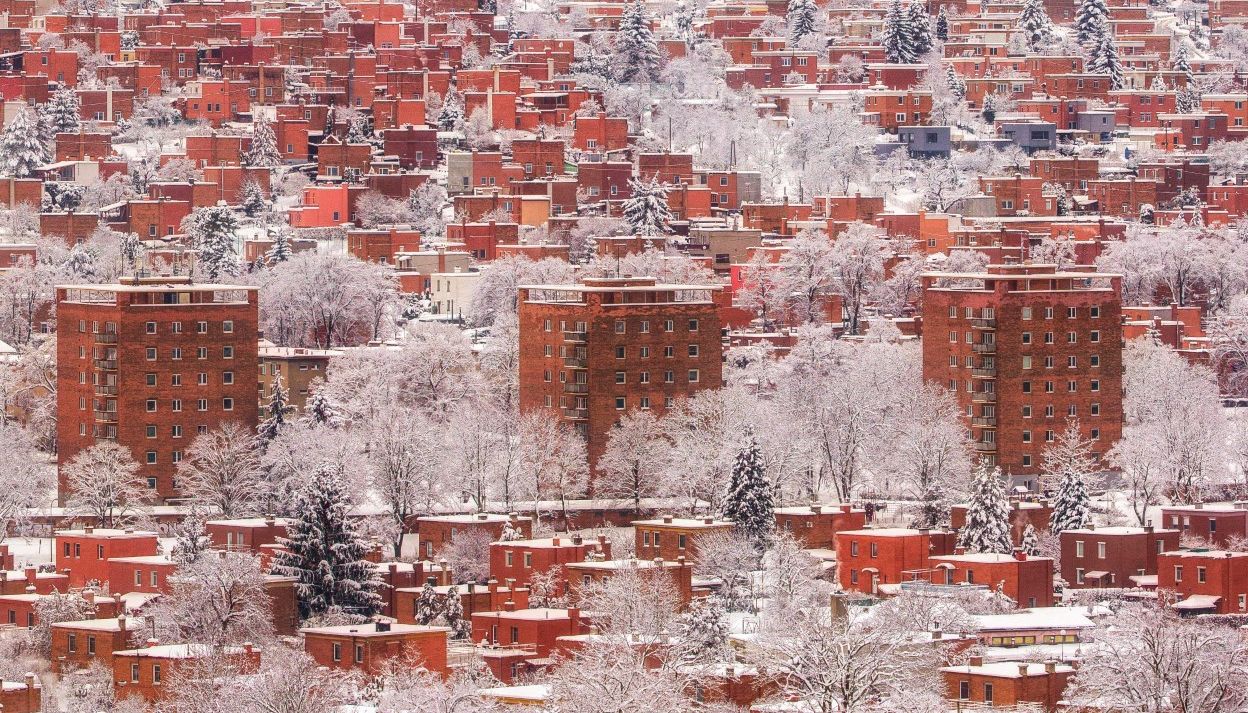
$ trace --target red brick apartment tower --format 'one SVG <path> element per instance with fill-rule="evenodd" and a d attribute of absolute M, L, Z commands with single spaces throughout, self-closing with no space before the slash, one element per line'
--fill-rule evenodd
<path fill-rule="evenodd" d="M 718 388 L 722 381 L 722 346 L 719 314 L 713 298 L 720 287 L 662 284 L 649 277 L 584 278 L 580 284 L 552 286 L 521 286 L 519 292 L 520 365 L 519 372 L 520 409 L 527 411 L 546 409 L 573 425 L 586 439 L 591 469 L 603 453 L 610 428 L 630 409 L 652 409 L 660 416 L 679 399 L 707 388 Z"/>
<path fill-rule="evenodd" d="M 1057 272 L 1052 265 L 989 266 L 985 273 L 956 275 L 936 273 L 923 275 L 923 378 L 943 384 L 955 393 L 968 418 L 975 451 L 1020 483 L 1034 488 L 1045 447 L 1063 431 L 1068 416 L 1078 417 L 1084 437 L 1094 439 L 1094 454 L 1105 455 L 1121 436 L 1122 390 L 1121 276 L 1088 272 Z"/>
<path fill-rule="evenodd" d="M 139 475 L 156 496 L 166 500 L 180 496 L 174 477 L 177 463 L 196 436 L 226 422 L 236 421 L 251 429 L 257 422 L 257 343 L 258 293 L 255 287 L 192 283 L 188 277 L 124 278 L 120 284 L 59 286 L 57 290 L 58 346 L 58 463 L 63 466 L 82 450 L 102 440 L 112 440 L 129 448 L 141 466 Z M 62 503 L 67 495 L 63 476 L 58 486 Z"/>

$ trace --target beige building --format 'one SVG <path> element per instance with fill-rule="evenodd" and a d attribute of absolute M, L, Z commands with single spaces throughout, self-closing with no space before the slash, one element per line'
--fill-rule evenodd
<path fill-rule="evenodd" d="M 325 378 L 330 359 L 343 355 L 343 351 L 287 347 L 268 346 L 259 348 L 258 389 L 257 393 L 261 419 L 267 417 L 265 411 L 271 396 L 274 378 L 280 372 L 283 385 L 288 392 L 288 399 L 296 414 L 301 413 L 306 406 L 312 381 Z"/>

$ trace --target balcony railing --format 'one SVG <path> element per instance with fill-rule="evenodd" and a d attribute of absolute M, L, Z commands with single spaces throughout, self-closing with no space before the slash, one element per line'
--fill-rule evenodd
<path fill-rule="evenodd" d="M 94 334 L 94 339 L 96 343 L 105 344 L 116 344 L 118 340 L 118 335 L 114 333 L 99 332 Z"/>
<path fill-rule="evenodd" d="M 564 408 L 563 413 L 566 418 L 573 420 L 584 420 L 588 419 L 588 408 Z"/>
<path fill-rule="evenodd" d="M 588 361 L 586 358 L 572 357 L 564 358 L 564 363 L 565 367 L 576 369 L 587 369 Z"/>
<path fill-rule="evenodd" d="M 996 421 L 995 417 L 973 417 L 971 420 L 972 425 L 982 427 L 996 427 Z"/>
<path fill-rule="evenodd" d="M 117 440 L 116 427 L 97 427 L 99 426 L 93 428 L 93 437 L 97 439 Z"/>
<path fill-rule="evenodd" d="M 996 348 L 995 343 L 972 343 L 972 349 L 975 353 L 986 354 L 996 354 Z"/>
<path fill-rule="evenodd" d="M 117 423 L 118 419 L 116 411 L 110 411 L 94 410 L 95 421 L 105 423 Z"/>
<path fill-rule="evenodd" d="M 977 378 L 995 379 L 997 374 L 995 367 L 993 368 L 972 368 L 972 377 Z"/>
<path fill-rule="evenodd" d="M 996 320 L 991 318 L 977 318 L 970 320 L 970 325 L 975 329 L 993 330 L 996 329 Z"/>
<path fill-rule="evenodd" d="M 96 359 L 93 360 L 95 368 L 104 370 L 113 371 L 117 370 L 117 359 Z"/>
<path fill-rule="evenodd" d="M 973 444 L 975 451 L 980 452 L 996 452 L 997 446 L 995 442 L 979 441 L 974 441 Z"/>
<path fill-rule="evenodd" d="M 972 393 L 972 401 L 980 403 L 996 403 L 996 392 L 977 391 Z"/>
<path fill-rule="evenodd" d="M 587 342 L 587 332 L 583 331 L 567 331 L 563 332 L 564 342 L 583 343 Z"/>
<path fill-rule="evenodd" d="M 116 396 L 118 393 L 118 389 L 116 385 L 97 384 L 94 388 L 95 394 L 99 396 Z"/>
<path fill-rule="evenodd" d="M 588 394 L 588 383 L 565 383 L 563 386 L 563 392 L 571 394 L 579 394 L 581 395 Z"/>

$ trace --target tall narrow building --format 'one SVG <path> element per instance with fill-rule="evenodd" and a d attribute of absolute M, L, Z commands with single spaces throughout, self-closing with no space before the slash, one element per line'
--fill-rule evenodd
<path fill-rule="evenodd" d="M 719 286 L 662 284 L 649 277 L 585 278 L 579 284 L 520 286 L 519 296 L 520 367 L 519 372 L 520 408 L 527 412 L 544 409 L 575 427 L 586 440 L 591 470 L 603 454 L 611 427 L 630 409 L 648 409 L 660 416 L 680 399 L 707 388 L 718 388 L 722 382 L 722 345 L 719 313 L 714 298 Z"/>
<path fill-rule="evenodd" d="M 232 420 L 251 430 L 257 425 L 257 353 L 258 287 L 193 283 L 188 278 L 166 276 L 151 278 L 123 278 L 119 284 L 57 286 L 57 358 L 58 462 L 62 467 L 83 450 L 102 440 L 114 441 L 130 449 L 139 465 L 142 484 L 160 500 L 175 499 L 181 495 L 175 476 L 178 464 L 196 436 Z M 58 493 L 63 503 L 68 493 L 62 470 Z"/>
<path fill-rule="evenodd" d="M 989 265 L 984 273 L 930 273 L 923 275 L 923 378 L 945 385 L 955 394 L 965 414 L 977 455 L 1000 467 L 1017 484 L 1035 488 L 1044 453 L 1067 426 L 1067 418 L 1078 419 L 1083 437 L 1093 440 L 1093 454 L 1102 458 L 1122 435 L 1122 378 L 1121 275 L 1056 270 L 1053 265 Z"/>

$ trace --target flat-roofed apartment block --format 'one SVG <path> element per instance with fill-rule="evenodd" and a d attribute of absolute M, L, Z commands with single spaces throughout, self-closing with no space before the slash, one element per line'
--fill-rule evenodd
<path fill-rule="evenodd" d="M 195 437 L 231 420 L 249 429 L 257 424 L 257 347 L 258 287 L 194 283 L 185 275 L 150 278 L 123 278 L 119 284 L 57 286 L 58 464 L 63 466 L 96 442 L 113 441 L 130 449 L 140 468 L 138 477 L 158 498 L 166 500 L 181 496 L 174 477 L 178 462 Z M 67 495 L 63 474 L 58 488 L 62 502 Z"/>
<path fill-rule="evenodd" d="M 580 284 L 520 286 L 519 293 L 520 362 L 519 395 L 522 412 L 544 409 L 574 427 L 586 440 L 591 469 L 603 454 L 610 429 L 626 412 L 636 409 L 652 410 L 659 416 L 681 399 L 707 388 L 718 388 L 722 382 L 722 347 L 719 312 L 714 298 L 719 286 L 664 284 L 651 277 L 583 278 Z"/>
<path fill-rule="evenodd" d="M 1070 417 L 1078 420 L 1083 438 L 1091 438 L 1095 457 L 1103 457 L 1121 436 L 1122 388 L 1121 275 L 1056 270 L 1053 265 L 991 265 L 984 272 L 971 274 L 931 273 L 923 274 L 923 376 L 948 387 L 965 413 L 976 453 L 1014 478 L 1015 483 L 1034 488 L 1044 450 L 1062 433 Z"/>

